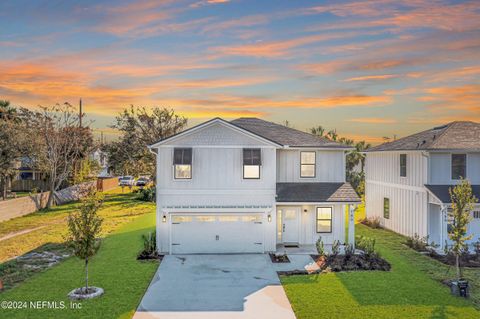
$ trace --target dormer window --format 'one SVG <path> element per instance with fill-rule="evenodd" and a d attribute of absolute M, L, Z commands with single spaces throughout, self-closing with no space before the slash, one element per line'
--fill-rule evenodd
<path fill-rule="evenodd" d="M 192 148 L 175 148 L 174 151 L 173 166 L 174 164 L 174 179 L 192 179 Z"/>
<path fill-rule="evenodd" d="M 466 178 L 466 160 L 467 162 L 466 154 L 452 154 L 451 159 L 451 172 L 452 180 L 458 180 L 462 178 Z"/>
<path fill-rule="evenodd" d="M 300 165 L 300 177 L 303 178 L 314 178 L 316 174 L 316 152 L 312 151 L 303 151 L 305 152 L 301 152 Z"/>
<path fill-rule="evenodd" d="M 407 154 L 400 154 L 400 176 L 402 177 L 406 177 L 407 175 Z"/>
<path fill-rule="evenodd" d="M 243 149 L 243 179 L 260 179 L 261 154 L 261 149 Z"/>

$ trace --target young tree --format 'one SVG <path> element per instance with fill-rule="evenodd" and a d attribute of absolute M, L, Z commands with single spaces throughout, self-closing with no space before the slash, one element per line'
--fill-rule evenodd
<path fill-rule="evenodd" d="M 456 258 L 456 271 L 457 279 L 460 280 L 462 276 L 462 271 L 460 265 L 460 256 L 466 245 L 466 241 L 471 239 L 472 235 L 467 235 L 467 227 L 471 220 L 471 213 L 477 200 L 473 193 L 472 187 L 468 181 L 462 179 L 461 182 L 452 189 L 449 189 L 452 205 L 452 210 L 448 213 L 449 217 L 452 221 L 452 227 L 448 235 L 450 239 L 453 243 L 452 250 Z"/>
<path fill-rule="evenodd" d="M 79 211 L 70 213 L 67 220 L 69 233 L 68 240 L 73 248 L 75 256 L 85 261 L 85 288 L 84 293 L 87 294 L 89 292 L 88 287 L 88 265 L 89 261 L 96 253 L 100 247 L 101 242 L 98 237 L 101 231 L 101 227 L 103 219 L 98 216 L 97 212 L 103 204 L 103 196 L 99 193 L 92 189 L 86 197 L 81 202 Z"/>
<path fill-rule="evenodd" d="M 93 137 L 90 127 L 79 127 L 79 115 L 75 109 L 67 102 L 62 105 L 58 104 L 52 107 L 41 107 L 41 112 L 30 112 L 28 116 L 29 125 L 32 137 L 37 139 L 33 157 L 38 166 L 48 174 L 50 186 L 49 187 L 50 194 L 47 203 L 47 207 L 50 208 L 54 205 L 54 192 L 60 189 L 62 185 L 72 173 L 75 163 L 79 160 L 86 157 L 93 144 Z"/>
<path fill-rule="evenodd" d="M 182 131 L 187 125 L 187 119 L 178 115 L 172 110 L 156 107 L 149 111 L 144 107 L 136 107 L 132 106 L 123 111 L 120 115 L 116 117 L 116 123 L 111 127 L 120 131 L 122 135 L 119 141 L 113 142 L 106 146 L 106 150 L 109 156 L 109 163 L 117 173 L 136 175 L 143 173 L 149 173 L 154 175 L 155 167 L 155 159 L 153 155 L 146 147 L 158 141 Z"/>

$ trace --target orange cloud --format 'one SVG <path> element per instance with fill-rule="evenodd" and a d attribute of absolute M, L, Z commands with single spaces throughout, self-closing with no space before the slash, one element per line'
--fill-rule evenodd
<path fill-rule="evenodd" d="M 261 57 L 281 57 L 287 55 L 290 49 L 310 44 L 328 40 L 352 37 L 359 34 L 355 32 L 339 32 L 341 33 L 336 33 L 312 35 L 300 37 L 288 40 L 279 41 L 259 42 L 250 44 L 231 46 L 225 46 L 213 48 L 212 50 L 220 55 L 219 57 L 226 55 Z"/>
<path fill-rule="evenodd" d="M 389 118 L 353 118 L 353 119 L 346 120 L 350 122 L 369 124 L 392 124 L 397 123 L 397 120 Z"/>
<path fill-rule="evenodd" d="M 396 78 L 400 76 L 396 74 L 385 74 L 383 75 L 372 75 L 356 77 L 349 78 L 344 80 L 345 82 L 358 81 L 366 81 L 379 80 L 383 80 L 387 79 Z"/>

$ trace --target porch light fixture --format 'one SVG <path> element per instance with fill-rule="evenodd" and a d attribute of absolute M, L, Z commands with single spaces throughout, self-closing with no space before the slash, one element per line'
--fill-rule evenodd
<path fill-rule="evenodd" d="M 163 223 L 166 223 L 166 215 L 163 215 L 162 220 Z"/>
<path fill-rule="evenodd" d="M 271 222 L 272 220 L 271 214 L 268 214 L 268 222 Z"/>

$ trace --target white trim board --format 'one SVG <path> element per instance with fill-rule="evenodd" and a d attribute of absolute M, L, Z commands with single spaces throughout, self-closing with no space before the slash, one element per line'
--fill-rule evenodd
<path fill-rule="evenodd" d="M 425 193 L 428 190 L 424 187 L 421 187 L 408 185 L 400 184 L 385 182 L 369 180 L 364 181 L 367 183 L 370 183 L 376 185 L 388 187 L 414 191 L 421 192 Z"/>

